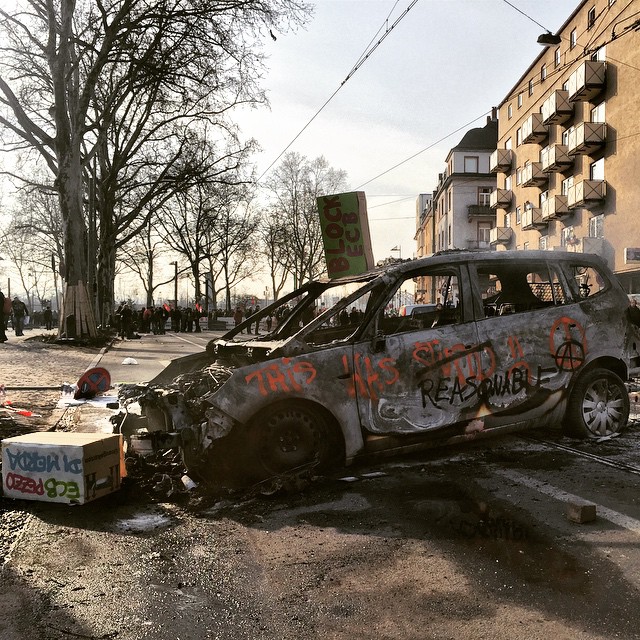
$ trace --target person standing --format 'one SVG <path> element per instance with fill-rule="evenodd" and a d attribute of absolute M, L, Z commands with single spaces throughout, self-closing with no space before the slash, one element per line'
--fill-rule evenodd
<path fill-rule="evenodd" d="M 256 320 L 255 327 L 255 334 L 258 335 L 259 331 L 259 326 L 260 322 L 257 318 Z M 260 306 L 256 305 L 253 311 L 253 315 L 257 315 L 258 314 L 260 310 Z"/>
<path fill-rule="evenodd" d="M 50 306 L 47 306 L 43 313 L 43 317 L 45 324 L 45 329 L 47 330 L 51 330 L 52 328 L 52 311 Z"/>
<path fill-rule="evenodd" d="M 3 343 L 7 341 L 7 337 L 5 331 L 7 319 L 5 315 L 5 309 L 4 311 L 5 303 L 5 297 L 2 291 L 0 289 L 0 343 Z"/>
<path fill-rule="evenodd" d="M 243 313 L 242 309 L 239 305 L 233 314 L 234 326 L 238 326 L 242 321 L 243 317 Z"/>
<path fill-rule="evenodd" d="M 21 301 L 18 296 L 15 296 L 12 303 L 12 313 L 14 320 L 14 328 L 16 336 L 24 336 L 23 330 L 24 328 L 25 318 L 28 314 L 28 310 L 24 302 Z"/>
<path fill-rule="evenodd" d="M 638 308 L 637 301 L 635 297 L 630 297 L 629 302 L 629 306 L 626 311 L 627 318 L 630 322 L 636 326 L 640 327 L 640 308 Z"/>
<path fill-rule="evenodd" d="M 129 305 L 126 303 L 122 306 L 121 313 L 121 317 L 120 336 L 123 340 L 131 338 L 132 333 L 133 311 Z"/>

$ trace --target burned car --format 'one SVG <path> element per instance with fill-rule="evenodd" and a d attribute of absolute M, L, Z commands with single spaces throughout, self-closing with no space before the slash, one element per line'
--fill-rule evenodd
<path fill-rule="evenodd" d="M 358 276 L 312 282 L 275 302 L 208 345 L 206 354 L 177 359 L 147 390 L 146 413 L 157 429 L 176 433 L 189 474 L 224 487 L 246 486 L 276 476 L 311 470 L 315 473 L 371 453 L 407 451 L 543 425 L 561 426 L 573 437 L 596 438 L 616 433 L 625 427 L 630 409 L 625 381 L 640 368 L 640 334 L 626 319 L 627 296 L 602 260 L 594 255 L 553 251 L 483 252 L 451 251 L 378 269 Z M 399 315 L 396 311 L 418 287 L 435 303 L 414 314 Z M 274 318 L 271 332 L 265 332 L 266 317 Z M 258 323 L 258 336 L 247 332 Z M 186 373 L 200 365 L 198 374 Z"/>

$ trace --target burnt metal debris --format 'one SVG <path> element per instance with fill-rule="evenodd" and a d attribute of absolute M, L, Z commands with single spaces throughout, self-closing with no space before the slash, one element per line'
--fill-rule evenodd
<path fill-rule="evenodd" d="M 456 443 L 535 426 L 561 426 L 568 435 L 596 440 L 619 432 L 626 426 L 630 407 L 626 382 L 640 373 L 640 334 L 625 313 L 629 300 L 612 273 L 598 256 L 565 252 L 458 252 L 386 266 L 358 276 L 311 282 L 244 320 L 221 338 L 210 342 L 205 353 L 178 359 L 148 385 L 122 386 L 119 395 L 123 412 L 113 421 L 132 449 L 179 451 L 187 474 L 197 482 L 224 489 L 259 487 L 266 493 L 284 487 L 298 488 L 310 478 L 363 457 Z M 405 312 L 416 290 L 422 291 L 422 307 Z"/>

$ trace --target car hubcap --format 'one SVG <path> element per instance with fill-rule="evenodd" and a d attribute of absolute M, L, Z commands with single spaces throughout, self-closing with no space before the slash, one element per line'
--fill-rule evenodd
<path fill-rule="evenodd" d="M 618 385 L 611 385 L 605 380 L 600 380 L 593 383 L 586 391 L 583 403 L 583 418 L 588 428 L 594 435 L 601 436 L 609 435 L 618 431 L 622 420 L 624 404 Z"/>

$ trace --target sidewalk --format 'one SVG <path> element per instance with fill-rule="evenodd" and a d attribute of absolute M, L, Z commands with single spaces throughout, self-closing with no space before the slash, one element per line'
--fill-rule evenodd
<path fill-rule="evenodd" d="M 24 336 L 16 337 L 10 329 L 7 333 L 8 341 L 0 346 L 0 384 L 7 386 L 7 398 L 13 406 L 23 408 L 37 415 L 32 417 L 14 415 L 0 409 L 0 439 L 15 434 L 17 425 L 18 432 L 39 431 L 57 428 L 90 431 L 104 429 L 104 423 L 115 411 L 104 408 L 99 410 L 89 405 L 68 408 L 58 407 L 63 383 L 73 385 L 87 369 L 99 366 L 105 368 L 110 374 L 112 386 L 122 383 L 145 383 L 162 371 L 172 359 L 203 351 L 207 342 L 224 332 L 183 333 L 159 335 L 143 334 L 139 340 L 117 340 L 105 348 L 73 346 L 42 342 L 28 339 L 41 335 L 55 335 L 55 331 L 36 329 L 26 331 Z M 122 364 L 129 357 L 138 364 Z"/>

